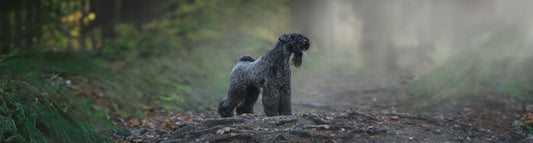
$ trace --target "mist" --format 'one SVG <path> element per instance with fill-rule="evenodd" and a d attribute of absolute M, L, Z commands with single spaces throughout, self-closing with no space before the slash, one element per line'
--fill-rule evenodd
<path fill-rule="evenodd" d="M 469 105 L 473 102 L 478 103 L 486 98 L 507 99 L 517 100 L 521 106 L 526 106 L 531 97 L 532 76 L 530 71 L 533 51 L 531 43 L 533 29 L 531 11 L 528 7 L 533 2 L 520 0 L 506 1 L 456 1 L 416 0 L 396 1 L 392 0 L 366 1 L 349 1 L 345 0 L 325 1 L 302 1 L 291 1 L 291 26 L 311 37 L 312 45 L 308 56 L 304 57 L 303 68 L 293 70 L 296 78 L 293 82 L 296 97 L 295 102 L 303 104 L 311 104 L 330 107 L 349 107 L 354 105 L 381 106 L 385 107 L 396 106 L 415 106 L 424 110 L 436 110 L 445 111 L 456 108 L 460 110 L 464 107 L 456 104 Z M 515 106 L 506 103 L 505 107 Z"/>

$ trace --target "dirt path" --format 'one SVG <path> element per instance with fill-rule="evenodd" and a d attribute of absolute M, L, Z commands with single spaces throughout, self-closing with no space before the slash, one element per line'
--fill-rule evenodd
<path fill-rule="evenodd" d="M 466 122 L 460 118 L 450 116 L 423 114 L 415 115 L 386 110 L 377 111 L 367 107 L 348 110 L 341 112 L 300 114 L 289 116 L 268 117 L 250 114 L 227 118 L 219 118 L 214 115 L 195 113 L 177 113 L 160 110 L 154 112 L 154 114 L 141 121 L 135 119 L 118 123 L 129 130 L 132 135 L 122 140 L 120 136 L 114 134 L 118 141 L 135 142 L 532 142 L 533 140 L 523 133 L 520 127 L 505 127 Z"/>
<path fill-rule="evenodd" d="M 439 112 L 431 110 L 421 114 L 397 107 L 408 98 L 400 85 L 389 80 L 382 84 L 369 84 L 362 79 L 348 79 L 344 78 L 323 82 L 321 87 L 306 89 L 299 87 L 295 90 L 293 100 L 293 116 L 266 117 L 262 113 L 262 107 L 260 101 L 254 105 L 256 114 L 242 115 L 229 118 L 221 118 L 213 112 L 205 113 L 185 113 L 160 110 L 154 110 L 144 119 L 132 119 L 128 120 L 118 119 L 114 121 L 117 125 L 127 129 L 132 134 L 128 136 L 120 135 L 113 132 L 106 132 L 111 136 L 115 137 L 117 141 L 132 142 L 514 142 L 533 142 L 533 135 L 524 134 L 523 125 L 513 125 L 513 121 L 520 119 L 524 112 L 509 106 L 517 102 L 504 100 L 490 96 L 474 104 L 464 105 L 453 105 L 451 109 L 446 108 L 445 112 Z M 357 81 L 361 82 L 349 84 L 342 80 Z"/>

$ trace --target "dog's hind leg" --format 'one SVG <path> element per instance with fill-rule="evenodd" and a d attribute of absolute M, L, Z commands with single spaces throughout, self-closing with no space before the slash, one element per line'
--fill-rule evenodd
<path fill-rule="evenodd" d="M 249 113 L 253 113 L 253 106 L 257 100 L 260 92 L 259 88 L 254 86 L 251 86 L 247 88 L 246 94 L 244 98 L 239 104 L 236 109 L 237 114 Z"/>
<path fill-rule="evenodd" d="M 219 104 L 217 112 L 223 117 L 229 117 L 233 116 L 233 112 L 236 106 L 243 100 L 246 93 L 246 89 L 241 86 L 243 85 L 235 85 L 231 84 L 227 95 Z"/>

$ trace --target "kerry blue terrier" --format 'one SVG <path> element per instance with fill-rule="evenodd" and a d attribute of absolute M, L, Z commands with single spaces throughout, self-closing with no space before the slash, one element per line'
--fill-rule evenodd
<path fill-rule="evenodd" d="M 238 62 L 232 70 L 230 78 L 230 88 L 225 98 L 219 103 L 218 112 L 222 117 L 231 117 L 235 108 L 238 114 L 247 113 L 253 113 L 253 106 L 257 100 L 262 87 L 262 100 L 266 116 L 291 115 L 291 105 L 290 101 L 291 89 L 291 79 L 290 62 L 289 58 L 293 53 L 292 63 L 296 68 L 300 67 L 302 60 L 302 55 L 306 55 L 306 50 L 309 49 L 310 43 L 308 38 L 300 34 L 285 34 L 281 36 L 273 49 L 264 55 L 255 60 L 250 56 L 246 55 L 239 58 Z"/>

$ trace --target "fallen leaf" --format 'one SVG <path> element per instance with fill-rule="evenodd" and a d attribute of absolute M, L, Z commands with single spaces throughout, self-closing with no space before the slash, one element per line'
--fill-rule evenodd
<path fill-rule="evenodd" d="M 325 130 L 330 129 L 330 125 L 320 125 L 316 127 L 318 128 L 316 129 L 321 130 Z"/>
<path fill-rule="evenodd" d="M 142 120 L 142 124 L 145 125 L 151 122 L 150 121 L 150 120 L 146 118 Z"/>
<path fill-rule="evenodd" d="M 166 128 L 171 126 L 171 124 L 169 124 L 168 122 L 163 124 L 163 128 Z"/>
<path fill-rule="evenodd" d="M 224 127 L 223 129 L 217 130 L 216 134 L 219 135 L 223 135 L 230 132 L 231 130 L 231 128 L 229 127 Z"/>
<path fill-rule="evenodd" d="M 346 133 L 347 132 L 346 129 L 342 128 L 341 128 L 338 130 L 342 133 Z"/>
<path fill-rule="evenodd" d="M 142 123 L 137 119 L 132 119 L 134 120 L 129 120 L 131 121 L 127 122 L 127 126 L 131 127 L 140 125 Z"/>
<path fill-rule="evenodd" d="M 527 115 L 526 113 L 522 119 L 522 121 L 525 125 L 532 126 L 533 126 L 533 116 L 531 112 L 530 111 Z"/>
<path fill-rule="evenodd" d="M 151 106 L 145 105 L 141 108 L 144 110 L 147 110 L 151 112 L 155 111 L 155 108 Z"/>
<path fill-rule="evenodd" d="M 524 122 L 526 125 L 533 126 L 533 120 L 525 120 Z"/>
<path fill-rule="evenodd" d="M 93 91 L 92 94 L 92 98 L 95 99 L 99 99 L 101 96 L 100 97 L 98 93 L 97 95 L 97 93 Z"/>

